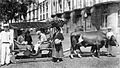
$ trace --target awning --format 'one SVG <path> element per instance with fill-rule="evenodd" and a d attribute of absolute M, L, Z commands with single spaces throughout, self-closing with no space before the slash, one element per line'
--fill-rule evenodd
<path fill-rule="evenodd" d="M 13 28 L 47 28 L 51 27 L 51 24 L 46 22 L 21 22 L 17 23 L 10 23 L 10 27 Z"/>

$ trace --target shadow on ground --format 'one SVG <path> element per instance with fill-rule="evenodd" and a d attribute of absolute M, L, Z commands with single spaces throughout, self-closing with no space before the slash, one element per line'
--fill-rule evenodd
<path fill-rule="evenodd" d="M 52 57 L 49 57 L 48 54 L 44 54 L 40 57 L 41 56 L 37 56 L 33 57 L 35 56 L 30 57 L 22 56 L 17 56 L 16 59 L 20 60 L 16 62 L 19 64 L 21 63 L 25 63 L 38 62 L 51 62 L 52 61 Z M 89 52 L 84 52 L 80 55 L 83 57 L 92 57 L 91 53 Z M 107 56 L 106 52 L 102 51 L 101 53 L 100 51 L 100 56 Z M 67 57 L 63 57 L 65 58 L 69 58 L 69 56 L 65 56 Z M 79 57 L 76 55 L 74 55 L 74 57 Z"/>
<path fill-rule="evenodd" d="M 44 54 L 40 57 L 41 56 L 34 56 L 30 57 L 24 56 L 18 56 L 15 58 L 19 61 L 15 62 L 19 64 L 21 63 L 25 63 L 36 62 L 47 62 L 52 61 L 51 57 L 48 56 L 48 54 Z M 39 58 L 39 59 L 38 60 L 38 58 Z"/>
<path fill-rule="evenodd" d="M 82 52 L 81 55 L 83 57 L 92 57 L 92 56 L 91 52 Z M 107 56 L 107 52 L 103 51 L 101 53 L 100 51 L 100 56 Z M 77 55 L 74 55 L 74 57 L 77 57 Z M 96 56 L 96 54 L 93 55 Z"/>

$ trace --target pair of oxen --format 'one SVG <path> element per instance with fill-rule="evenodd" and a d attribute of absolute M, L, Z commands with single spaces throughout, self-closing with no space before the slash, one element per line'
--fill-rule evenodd
<path fill-rule="evenodd" d="M 119 45 L 115 37 L 113 35 L 111 38 L 109 43 L 108 40 L 106 36 L 106 32 L 100 31 L 95 31 L 87 32 L 79 31 L 77 32 L 72 32 L 70 36 L 71 44 L 70 52 L 71 51 L 70 57 L 73 58 L 73 55 L 76 54 L 79 56 L 77 57 L 81 57 L 81 54 L 82 52 L 80 48 L 82 46 L 87 47 L 91 46 L 91 55 L 94 56 L 99 57 L 100 55 L 100 47 L 101 49 L 104 45 L 107 49 L 108 45 L 116 46 L 120 46 Z M 79 42 L 79 39 L 81 35 L 82 40 L 83 41 Z"/>

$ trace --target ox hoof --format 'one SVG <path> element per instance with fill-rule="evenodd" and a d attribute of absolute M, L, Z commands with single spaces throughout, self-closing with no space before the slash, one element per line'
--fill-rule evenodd
<path fill-rule="evenodd" d="M 74 58 L 73 55 L 70 55 L 70 58 L 73 59 Z"/>
<path fill-rule="evenodd" d="M 80 59 L 82 57 L 79 53 L 78 56 Z"/>

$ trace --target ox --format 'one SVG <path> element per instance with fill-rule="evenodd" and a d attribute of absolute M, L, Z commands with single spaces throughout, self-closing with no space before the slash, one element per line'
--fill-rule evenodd
<path fill-rule="evenodd" d="M 100 49 L 101 48 L 105 45 L 107 45 L 107 42 L 106 33 L 105 33 L 101 31 L 96 31 L 86 32 L 81 31 L 77 32 L 72 32 L 70 36 L 71 44 L 71 48 L 70 49 L 71 53 L 70 57 L 73 58 L 73 54 L 75 53 L 75 50 L 80 50 L 76 53 L 78 56 L 78 57 L 82 57 L 81 56 L 79 51 L 81 51 L 80 48 L 82 46 L 86 47 L 91 46 L 92 46 L 91 49 L 91 55 L 94 56 L 94 51 L 96 51 L 96 56 L 99 57 L 100 53 L 99 55 Z M 111 37 L 115 39 L 112 39 L 115 45 L 116 43 L 117 45 L 116 39 L 113 37 Z M 80 40 L 78 40 L 80 36 L 81 36 L 83 40 L 80 42 L 78 41 Z"/>

